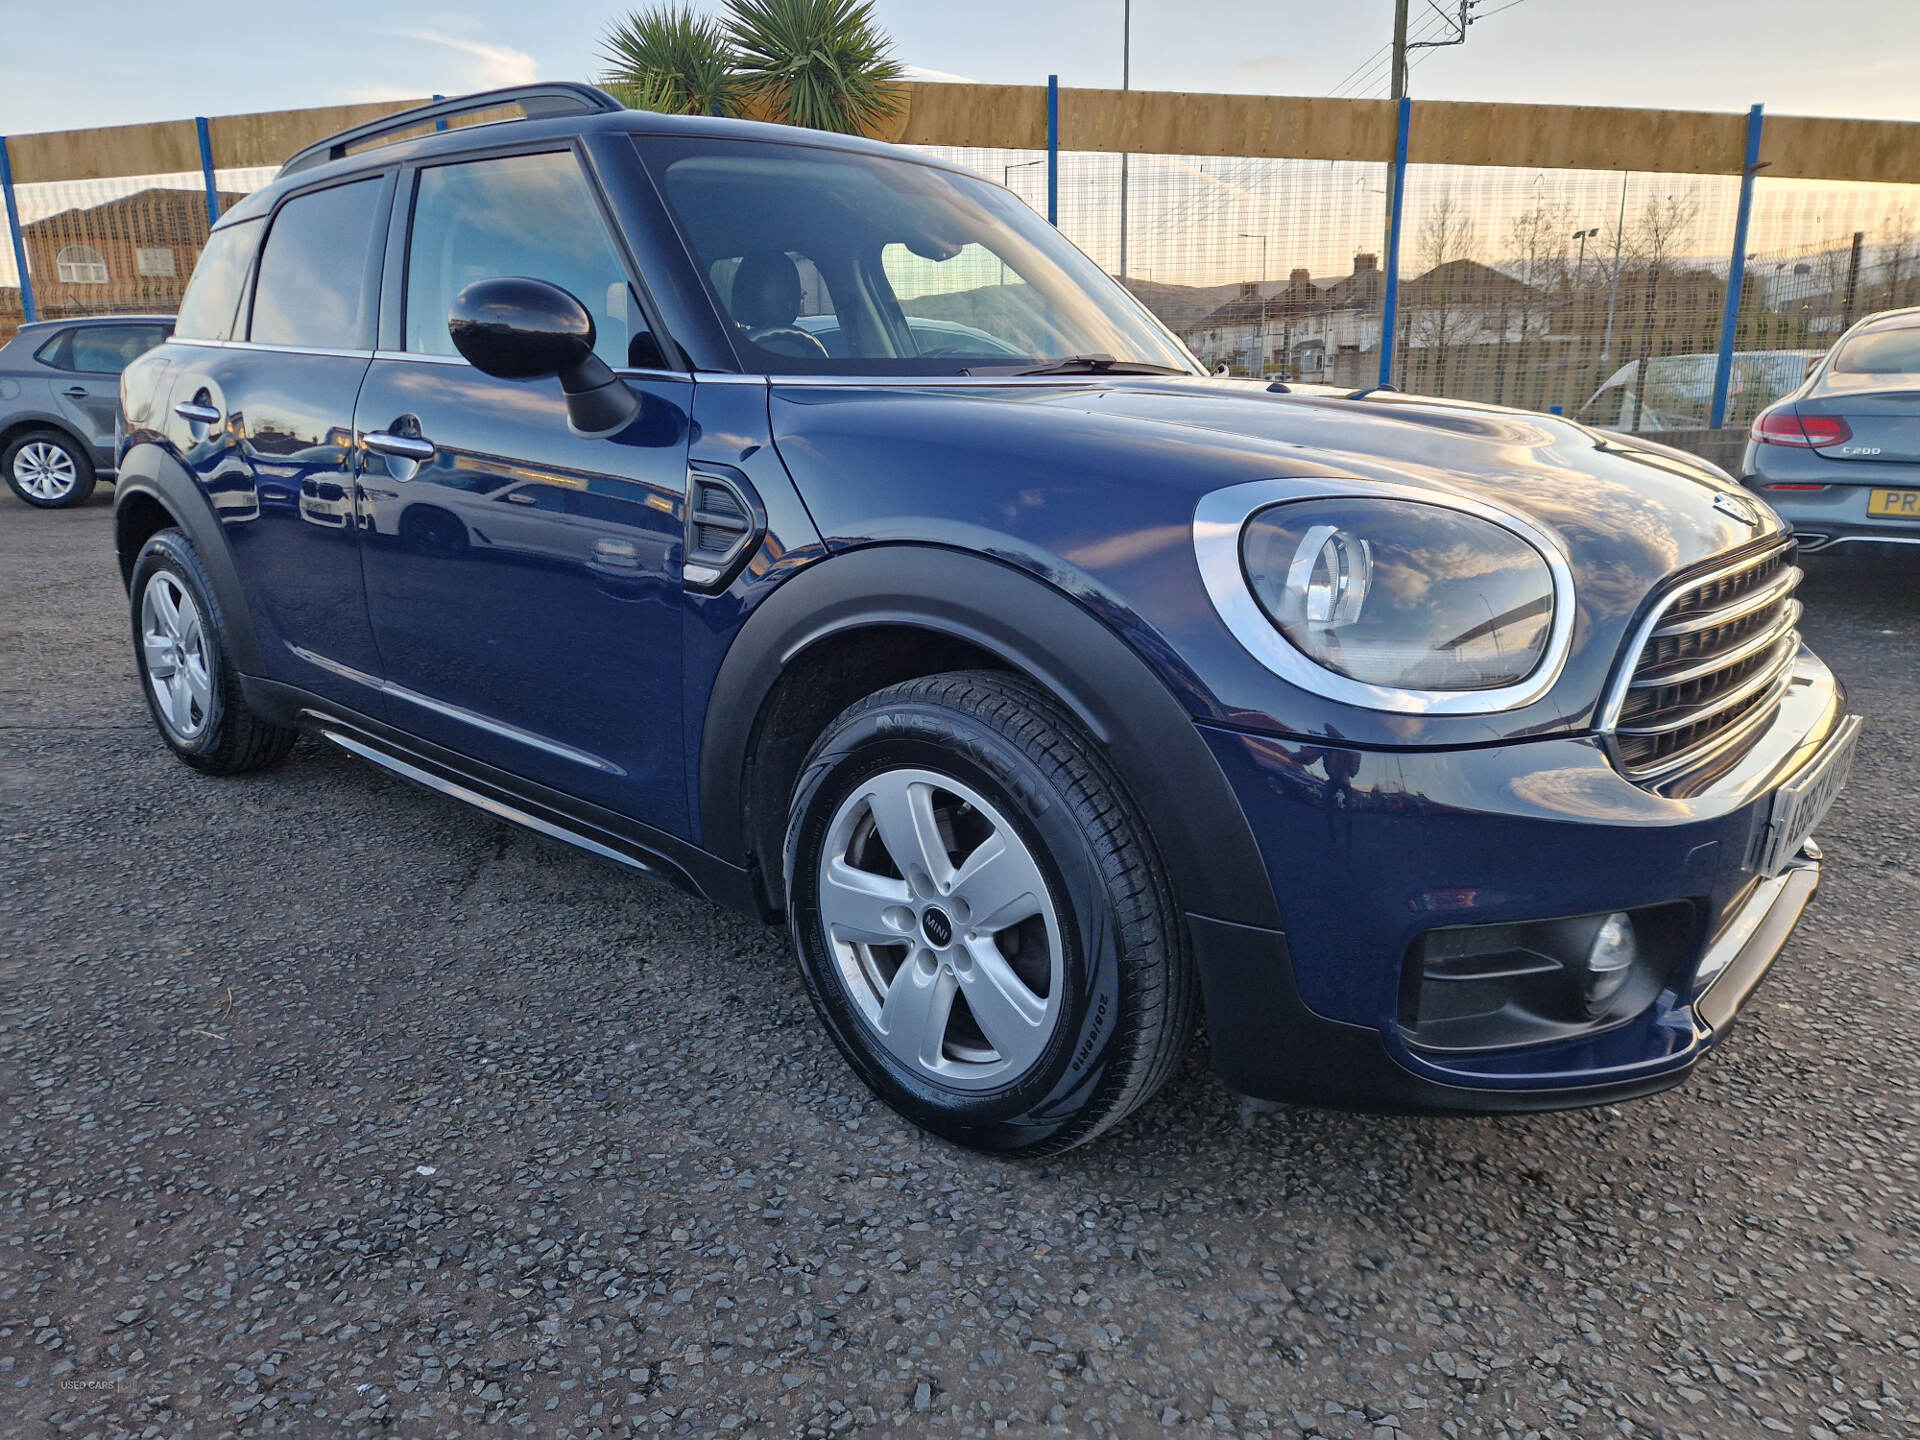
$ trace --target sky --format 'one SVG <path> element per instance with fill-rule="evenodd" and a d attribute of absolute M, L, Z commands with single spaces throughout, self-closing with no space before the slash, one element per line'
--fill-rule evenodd
<path fill-rule="evenodd" d="M 622 4 L 466 0 L 458 7 L 391 0 L 330 0 L 324 7 L 259 0 L 196 0 L 186 7 L 143 0 L 89 0 L 79 25 L 74 7 L 45 0 L 0 0 L 0 135 L 464 91 L 532 80 L 594 75 L 600 35 Z M 1763 101 L 1771 112 L 1920 120 L 1920 0 L 1482 0 L 1465 45 L 1421 52 L 1410 86 L 1416 97 L 1733 110 Z M 1133 0 L 1133 84 L 1138 88 L 1314 95 L 1384 95 L 1392 0 Z M 876 0 L 900 60 L 926 74 L 1000 83 L 1040 83 L 1056 72 L 1065 86 L 1117 86 L 1121 72 L 1121 0 Z M 1413 0 L 1415 33 L 1437 28 L 1449 0 Z"/>

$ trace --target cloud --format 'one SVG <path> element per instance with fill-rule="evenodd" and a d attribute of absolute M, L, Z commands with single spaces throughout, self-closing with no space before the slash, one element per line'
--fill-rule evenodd
<path fill-rule="evenodd" d="M 533 83 L 538 77 L 538 63 L 533 56 L 511 47 L 434 31 L 398 31 L 400 38 L 431 44 L 453 52 L 458 58 L 459 69 L 451 88 L 458 90 L 485 90 Z"/>
<path fill-rule="evenodd" d="M 1298 62 L 1288 57 L 1276 54 L 1270 54 L 1255 57 L 1237 62 L 1237 69 L 1262 74 L 1298 68 Z"/>
<path fill-rule="evenodd" d="M 971 84 L 980 83 L 969 77 L 919 66 L 905 65 L 903 69 L 905 78 L 911 80 Z"/>

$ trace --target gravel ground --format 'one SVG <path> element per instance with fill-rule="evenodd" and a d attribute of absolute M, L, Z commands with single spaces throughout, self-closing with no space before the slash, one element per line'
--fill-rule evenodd
<path fill-rule="evenodd" d="M 1038 1166 L 986 1160 L 921 1136 L 865 1094 L 817 1029 L 779 935 L 422 792 L 309 741 L 275 774 L 223 782 L 194 776 L 162 750 L 137 695 L 103 492 L 80 512 L 35 513 L 0 497 L 0 983 L 0 1433 L 468 1436 L 485 1425 L 531 1435 L 952 1435 L 1701 1436 L 1913 1434 L 1920 1428 L 1915 997 L 1920 791 L 1920 568 L 1907 561 L 1814 562 L 1806 627 L 1869 720 L 1851 789 L 1825 831 L 1829 884 L 1733 1041 L 1680 1091 L 1620 1108 L 1540 1117 L 1438 1120 L 1240 1106 L 1209 1078 L 1203 1046 L 1149 1110 L 1096 1146 Z"/>

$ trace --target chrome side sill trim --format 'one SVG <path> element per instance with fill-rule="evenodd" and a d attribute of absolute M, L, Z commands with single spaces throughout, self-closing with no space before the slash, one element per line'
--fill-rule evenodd
<path fill-rule="evenodd" d="M 608 774 L 624 777 L 627 772 L 613 762 L 457 706 L 414 691 L 288 642 L 287 649 L 303 661 L 369 689 L 496 735 Z"/>
<path fill-rule="evenodd" d="M 634 857 L 557 824 L 487 796 L 415 766 L 322 724 L 317 729 L 321 737 L 347 751 L 416 783 L 500 818 L 654 877 L 664 878 L 657 869 Z"/>

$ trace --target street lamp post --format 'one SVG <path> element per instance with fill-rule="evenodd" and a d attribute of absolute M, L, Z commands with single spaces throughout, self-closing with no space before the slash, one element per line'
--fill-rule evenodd
<path fill-rule="evenodd" d="M 1572 238 L 1576 238 L 1579 242 L 1579 249 L 1576 267 L 1576 284 L 1578 284 L 1584 270 L 1584 253 L 1587 240 L 1598 236 L 1599 232 L 1598 226 L 1572 232 Z"/>
<path fill-rule="evenodd" d="M 1242 232 L 1240 237 L 1260 240 L 1262 255 L 1258 291 L 1261 307 L 1261 336 L 1260 363 L 1258 367 L 1259 377 L 1264 378 L 1270 360 L 1269 337 L 1269 307 L 1264 288 L 1267 282 L 1267 236 L 1263 234 L 1253 234 Z"/>

